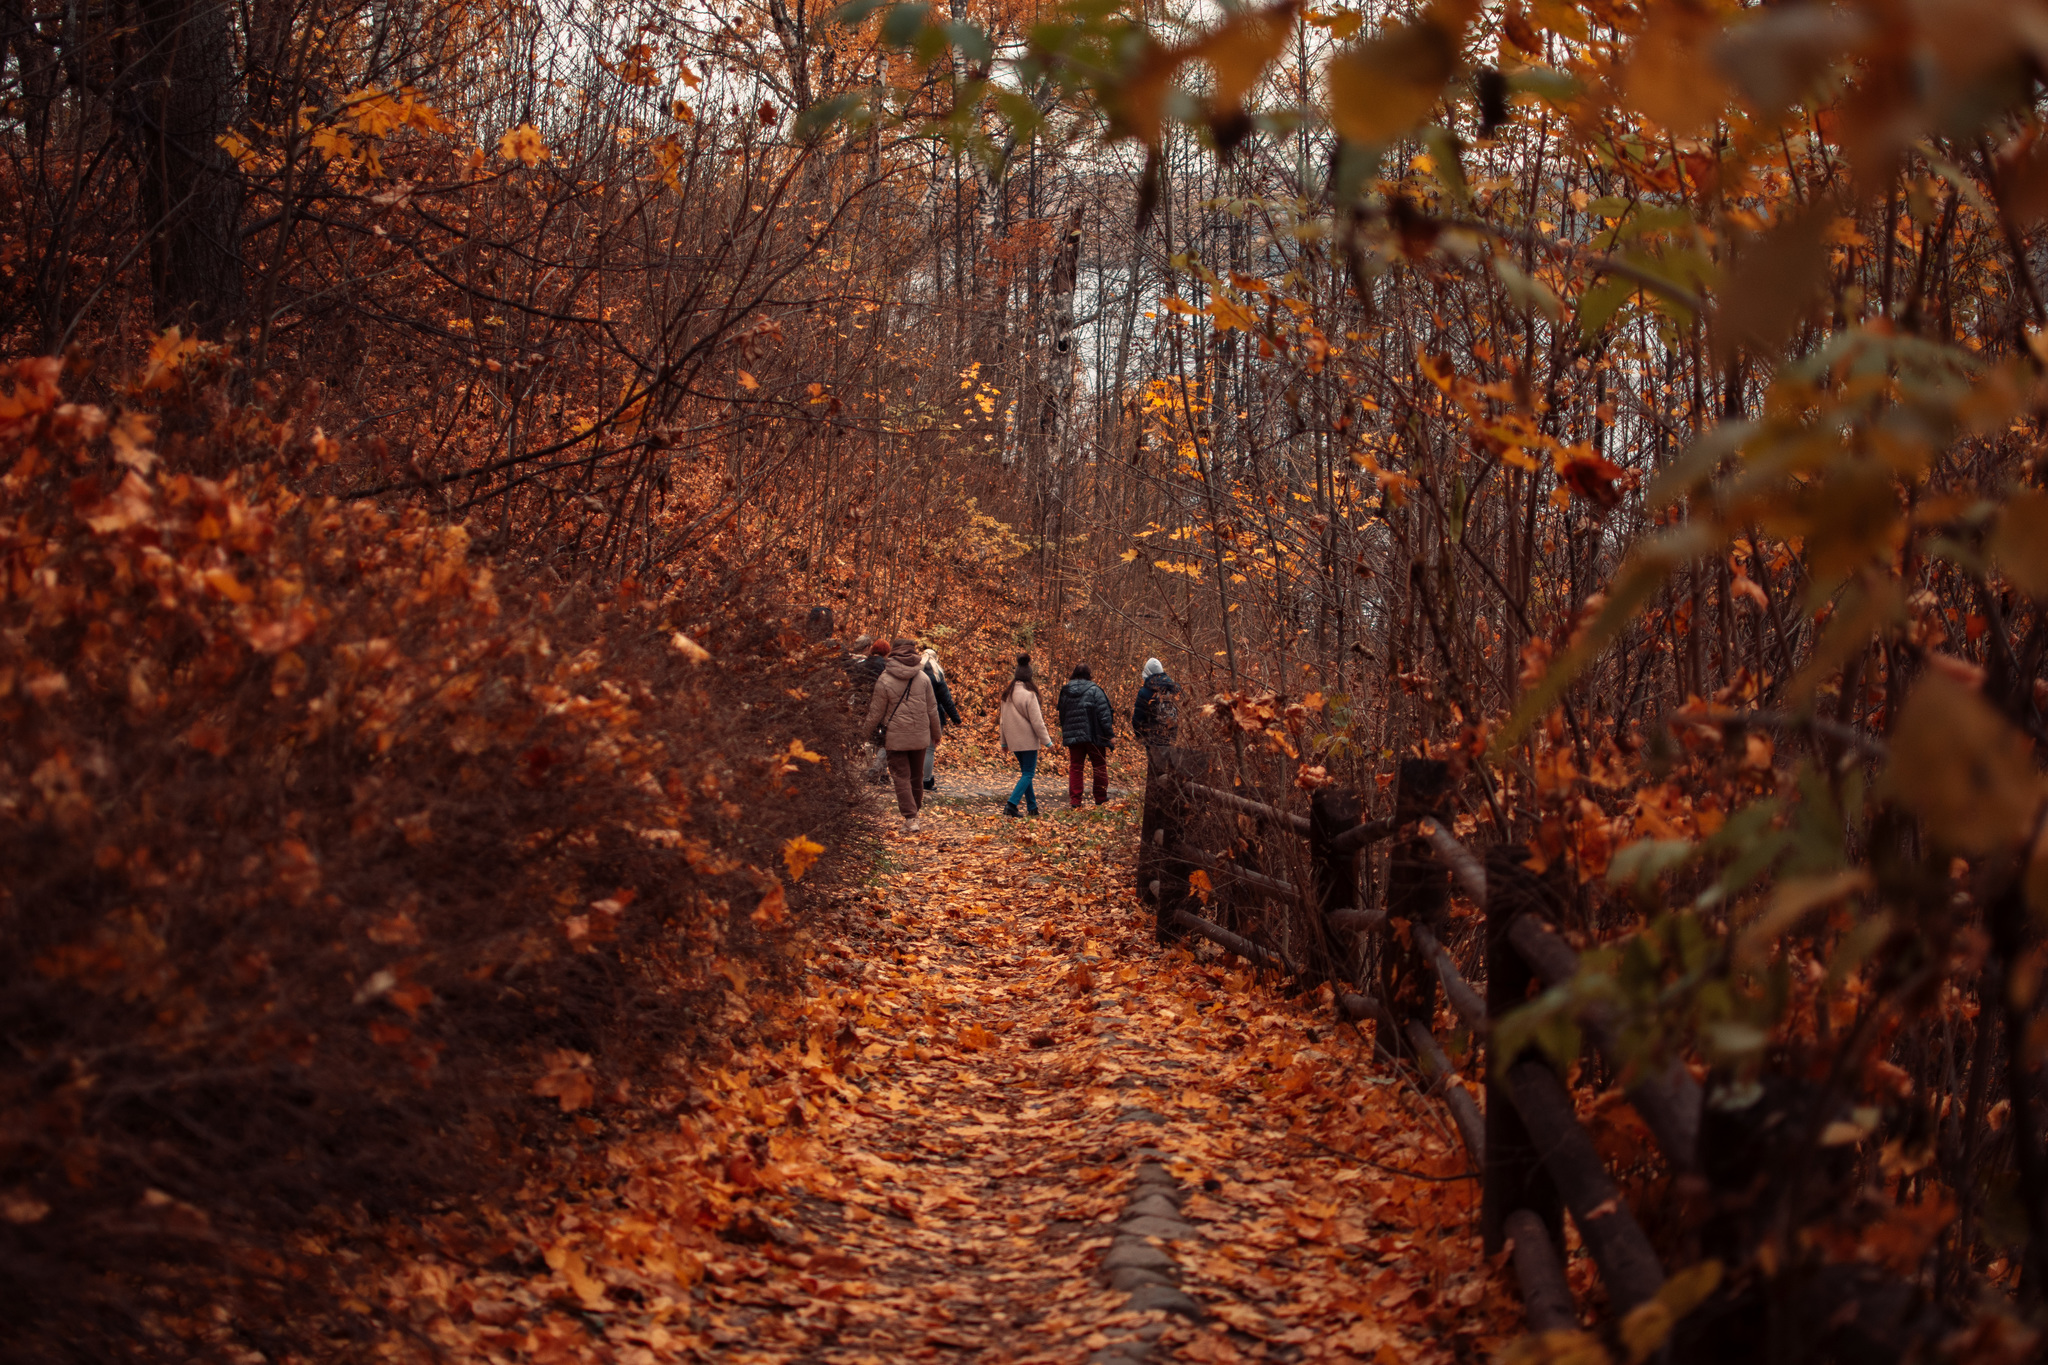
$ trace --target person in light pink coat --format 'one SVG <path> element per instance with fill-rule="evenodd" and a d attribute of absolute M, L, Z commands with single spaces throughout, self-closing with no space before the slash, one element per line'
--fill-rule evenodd
<path fill-rule="evenodd" d="M 1052 742 L 1044 722 L 1042 707 L 1028 654 L 1019 654 L 1015 675 L 1005 689 L 999 712 L 999 722 L 1004 750 L 1016 756 L 1020 765 L 1020 776 L 1006 803 L 1006 815 L 1020 817 L 1019 801 L 1024 801 L 1031 816 L 1039 814 L 1033 785 L 1039 750 L 1050 746 Z"/>

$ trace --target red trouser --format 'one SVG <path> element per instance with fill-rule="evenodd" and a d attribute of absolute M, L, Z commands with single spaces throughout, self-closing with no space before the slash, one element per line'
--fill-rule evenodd
<path fill-rule="evenodd" d="M 1108 783 L 1106 767 L 1106 746 L 1094 743 L 1077 743 L 1069 746 L 1069 791 L 1072 808 L 1080 808 L 1083 800 L 1083 761 L 1092 763 L 1093 770 L 1095 803 L 1101 805 L 1108 801 Z"/>

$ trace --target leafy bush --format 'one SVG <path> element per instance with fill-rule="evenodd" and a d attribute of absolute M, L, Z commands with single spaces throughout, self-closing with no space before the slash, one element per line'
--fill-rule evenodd
<path fill-rule="evenodd" d="M 630 582 L 608 598 L 499 571 L 459 524 L 294 491 L 319 467 L 348 457 L 300 412 L 230 400 L 231 374 L 173 337 L 113 412 L 64 402 L 56 360 L 16 364 L 0 419 L 0 1022 L 0 1302 L 14 1359 L 101 1359 L 123 1337 L 186 1355 L 222 1329 L 195 1314 L 200 1294 L 237 1293 L 244 1334 L 316 1271 L 295 1261 L 290 1234 L 327 1220 L 389 1213 L 521 1167 L 520 1123 L 618 1102 L 670 1063 L 720 1049 L 751 1026 L 737 987 L 780 971 L 787 877 L 802 875 L 843 804 L 842 713 L 760 588 L 734 576 L 647 601 Z"/>

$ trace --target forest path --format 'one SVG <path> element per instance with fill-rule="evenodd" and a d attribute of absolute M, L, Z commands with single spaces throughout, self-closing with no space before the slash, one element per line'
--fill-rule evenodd
<path fill-rule="evenodd" d="M 1429 1107 L 1388 1079 L 1353 1029 L 1336 1027 L 1313 998 L 1288 1002 L 1233 963 L 1161 950 L 1127 886 L 1137 813 L 1127 802 L 1012 821 L 996 805 L 929 803 L 921 835 L 886 833 L 865 912 L 875 931 L 821 963 L 860 1060 L 864 1093 L 817 1133 L 832 1181 L 782 1203 L 778 1233 L 794 1276 L 769 1273 L 759 1289 L 733 1293 L 722 1344 L 751 1347 L 759 1360 L 876 1361 L 941 1358 L 968 1361 L 1477 1359 L 1517 1309 L 1484 1269 L 1471 1233 L 1476 1183 L 1395 1175 L 1341 1155 L 1345 1148 L 1426 1177 L 1461 1174 L 1461 1155 Z M 956 796 L 997 782 L 964 774 L 941 778 Z M 787 1312 L 792 1287 L 807 1305 Z"/>
<path fill-rule="evenodd" d="M 1479 1362 L 1520 1327 L 1519 1301 L 1479 1253 L 1476 1185 L 1437 1107 L 1394 1078 L 1316 993 L 1290 999 L 1214 948 L 1161 950 L 1129 884 L 1138 813 L 1129 801 L 1015 821 L 995 801 L 929 803 L 921 834 L 903 835 L 880 790 L 871 802 L 869 879 L 814 900 L 810 959 L 789 1042 L 702 1072 L 674 1119 L 626 1124 L 574 1116 L 589 1136 L 578 1176 L 537 1179 L 466 1252 L 416 1261 L 404 1290 L 447 1355 L 488 1360 L 783 1363 L 1283 1361 Z M 956 775 L 956 794 L 996 780 L 994 772 Z"/>

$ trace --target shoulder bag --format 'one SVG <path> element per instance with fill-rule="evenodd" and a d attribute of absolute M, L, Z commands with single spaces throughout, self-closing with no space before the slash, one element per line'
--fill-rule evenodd
<path fill-rule="evenodd" d="M 906 681 L 904 689 L 890 709 L 884 720 L 878 724 L 870 734 L 869 742 L 877 748 L 885 748 L 888 728 L 896 712 L 907 698 L 909 691 L 914 687 L 919 675 L 915 674 Z"/>

